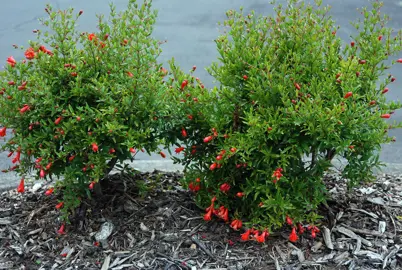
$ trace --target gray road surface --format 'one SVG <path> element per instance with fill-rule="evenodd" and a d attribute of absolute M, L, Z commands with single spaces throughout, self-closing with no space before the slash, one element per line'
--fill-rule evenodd
<path fill-rule="evenodd" d="M 207 86 L 212 86 L 214 82 L 204 69 L 217 57 L 214 40 L 218 35 L 217 22 L 225 20 L 225 11 L 243 6 L 246 12 L 254 10 L 259 14 L 273 14 L 273 9 L 268 0 L 154 0 L 153 7 L 159 10 L 159 14 L 154 35 L 157 39 L 169 41 L 163 47 L 162 62 L 174 57 L 184 70 L 189 70 L 194 64 L 198 67 L 195 75 L 201 78 Z M 12 44 L 27 46 L 27 40 L 36 38 L 31 30 L 40 27 L 38 19 L 44 16 L 44 5 L 49 2 L 53 7 L 63 9 L 74 7 L 77 11 L 82 9 L 84 13 L 79 22 L 81 31 L 96 31 L 96 14 L 102 13 L 107 15 L 109 10 L 108 1 L 102 0 L 38 0 L 34 1 L 30 0 L 7 1 L 3 0 L 0 11 L 0 70 L 8 56 L 12 55 L 17 59 L 24 57 L 19 51 L 12 48 Z M 369 0 L 324 0 L 325 4 L 332 5 L 332 15 L 342 29 L 338 32 L 346 42 L 350 41 L 349 35 L 354 32 L 349 22 L 355 19 L 358 14 L 357 8 L 369 5 Z M 402 130 L 393 130 L 390 134 L 397 137 L 397 142 L 390 145 L 385 145 L 381 155 L 383 161 L 389 163 L 402 164 Z M 396 0 L 385 0 L 384 12 L 392 17 L 391 27 L 395 28 L 402 28 L 402 1 Z M 389 71 L 398 78 L 390 87 L 390 91 L 388 95 L 390 99 L 400 99 L 402 90 L 402 64 Z M 0 174 L 0 187 L 6 185 L 15 185 L 18 179 L 8 174 Z M 10 162 L 5 153 L 0 153 L 0 169 L 8 166 Z M 128 0 L 114 0 L 117 10 L 121 10 L 126 7 Z M 150 157 L 142 154 L 137 157 L 142 160 L 160 160 L 161 156 L 157 155 Z M 402 113 L 398 112 L 392 117 L 393 120 L 402 121 Z M 286 1 L 276 1 L 284 3 Z"/>

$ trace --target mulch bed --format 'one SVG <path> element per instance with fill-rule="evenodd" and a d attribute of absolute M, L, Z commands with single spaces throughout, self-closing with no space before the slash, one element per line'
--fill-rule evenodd
<path fill-rule="evenodd" d="M 56 232 L 61 224 L 59 211 L 55 209 L 59 195 L 44 196 L 45 185 L 35 191 L 27 187 L 25 194 L 17 194 L 14 189 L 0 194 L 0 269 L 167 269 L 363 269 L 402 269 L 402 178 L 395 175 L 380 175 L 375 183 L 354 189 L 351 193 L 346 193 L 346 180 L 335 173 L 326 174 L 325 179 L 332 198 L 319 210 L 324 217 L 320 227 L 322 232 L 313 240 L 307 232 L 294 245 L 288 241 L 289 227 L 270 235 L 264 245 L 252 241 L 240 242 L 240 233 L 230 229 L 228 225 L 216 220 L 207 223 L 202 219 L 203 211 L 196 207 L 190 193 L 182 189 L 178 182 L 180 173 L 164 173 L 155 171 L 151 173 L 115 174 L 102 184 L 104 193 L 102 199 L 86 200 L 72 218 L 72 224 L 66 226 L 66 234 L 60 235 Z M 95 239 L 95 235 L 105 223 L 114 225 L 106 243 L 100 244 Z M 154 191 L 146 193 L 145 186 L 154 186 Z M 135 181 L 144 181 L 141 189 Z"/>

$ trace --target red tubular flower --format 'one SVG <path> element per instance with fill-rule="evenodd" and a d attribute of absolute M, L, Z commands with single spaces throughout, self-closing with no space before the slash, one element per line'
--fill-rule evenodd
<path fill-rule="evenodd" d="M 220 186 L 220 190 L 225 193 L 227 193 L 230 189 L 230 185 L 227 183 L 225 183 Z"/>
<path fill-rule="evenodd" d="M 205 143 L 206 143 L 210 142 L 213 138 L 213 136 L 208 136 L 204 138 L 203 141 Z"/>
<path fill-rule="evenodd" d="M 60 209 L 64 206 L 64 202 L 61 202 L 59 203 L 54 207 L 59 210 Z"/>
<path fill-rule="evenodd" d="M 272 181 L 275 183 L 280 180 L 280 178 L 284 175 L 281 172 L 284 170 L 281 168 L 277 168 L 274 172 L 272 176 L 273 178 L 277 178 Z"/>
<path fill-rule="evenodd" d="M 175 153 L 179 154 L 181 152 L 186 148 L 184 147 L 179 147 L 175 149 Z"/>
<path fill-rule="evenodd" d="M 389 90 L 389 88 L 384 88 L 384 91 L 383 89 L 382 94 L 384 94 L 388 92 Z"/>
<path fill-rule="evenodd" d="M 355 42 L 352 41 L 350 44 L 352 48 L 353 47 L 355 46 Z"/>
<path fill-rule="evenodd" d="M 20 193 L 24 193 L 25 190 L 24 179 L 23 177 L 20 181 L 20 183 L 18 187 L 17 188 L 17 192 Z"/>
<path fill-rule="evenodd" d="M 187 115 L 187 117 L 189 120 L 193 120 L 193 116 L 191 115 Z"/>
<path fill-rule="evenodd" d="M 187 133 L 185 129 L 183 128 L 182 127 L 181 133 L 184 138 L 187 137 Z"/>
<path fill-rule="evenodd" d="M 57 232 L 59 234 L 65 234 L 65 224 L 63 223 Z"/>
<path fill-rule="evenodd" d="M 20 109 L 20 113 L 22 114 L 29 110 L 31 108 L 27 105 L 25 105 Z"/>
<path fill-rule="evenodd" d="M 5 137 L 6 135 L 6 127 L 2 127 L 0 130 L 0 137 Z"/>
<path fill-rule="evenodd" d="M 290 240 L 288 241 L 295 242 L 299 239 L 298 238 L 296 231 L 296 228 L 292 228 L 292 230 L 291 234 L 290 234 L 288 239 Z"/>
<path fill-rule="evenodd" d="M 136 154 L 136 150 L 134 148 L 130 148 L 129 151 L 134 154 L 135 152 Z"/>
<path fill-rule="evenodd" d="M 294 85 L 297 90 L 300 90 L 301 88 L 299 84 L 297 83 L 294 84 Z"/>
<path fill-rule="evenodd" d="M 248 76 L 247 75 L 243 75 L 243 79 L 246 80 L 248 79 Z"/>
<path fill-rule="evenodd" d="M 244 241 L 248 241 L 250 238 L 250 234 L 251 230 L 249 228 L 245 233 L 241 234 L 241 240 Z"/>
<path fill-rule="evenodd" d="M 184 80 L 181 85 L 181 90 L 182 90 L 187 86 L 188 82 L 188 80 Z"/>
<path fill-rule="evenodd" d="M 402 63 L 402 58 L 401 58 L 396 61 L 398 63 Z"/>
<path fill-rule="evenodd" d="M 112 149 L 109 149 L 109 154 L 112 154 L 116 152 L 114 148 L 110 148 Z"/>
<path fill-rule="evenodd" d="M 12 161 L 13 164 L 17 162 L 20 162 L 20 158 L 21 152 L 19 151 L 17 151 L 17 153 L 13 160 Z"/>
<path fill-rule="evenodd" d="M 28 60 L 32 60 L 35 56 L 36 54 L 33 48 L 28 48 L 25 52 L 24 54 L 25 56 Z"/>
<path fill-rule="evenodd" d="M 289 225 L 293 225 L 293 220 L 288 216 L 286 216 L 286 223 Z"/>
<path fill-rule="evenodd" d="M 389 114 L 384 114 L 379 117 L 387 119 L 391 117 L 391 115 Z"/>
<path fill-rule="evenodd" d="M 55 125 L 57 125 L 61 122 L 62 118 L 63 117 L 59 117 L 54 121 Z"/>
<path fill-rule="evenodd" d="M 198 192 L 200 190 L 200 186 L 199 184 L 195 184 L 192 182 L 190 182 L 189 185 L 189 189 L 194 192 Z"/>
<path fill-rule="evenodd" d="M 242 225 L 242 221 L 237 219 L 236 219 L 232 221 L 230 227 L 231 227 L 235 230 L 237 230 L 241 229 Z"/>
<path fill-rule="evenodd" d="M 240 198 L 244 196 L 244 193 L 243 192 L 239 192 L 235 195 L 239 198 Z"/>
<path fill-rule="evenodd" d="M 93 152 L 98 152 L 99 148 L 97 144 L 95 142 L 93 143 L 92 144 L 92 148 Z"/>
<path fill-rule="evenodd" d="M 233 147 L 229 150 L 233 153 L 234 153 L 238 150 L 234 147 Z"/>
<path fill-rule="evenodd" d="M 211 171 L 216 169 L 217 167 L 217 163 L 215 162 L 211 164 L 209 168 Z"/>
<path fill-rule="evenodd" d="M 95 39 L 96 39 L 96 35 L 93 33 L 92 33 L 88 35 L 88 39 L 91 41 Z"/>
<path fill-rule="evenodd" d="M 210 221 L 212 219 L 213 207 L 209 207 L 209 209 L 205 215 L 204 216 L 204 220 L 206 221 Z"/>
<path fill-rule="evenodd" d="M 359 60 L 359 64 L 365 64 L 366 62 L 366 60 Z"/>
<path fill-rule="evenodd" d="M 371 101 L 370 101 L 369 105 L 371 106 L 376 104 L 376 102 L 377 101 L 373 100 Z"/>
<path fill-rule="evenodd" d="M 218 155 L 216 158 L 216 160 L 221 160 L 222 159 L 222 155 Z"/>
<path fill-rule="evenodd" d="M 7 58 L 7 63 L 12 67 L 14 67 L 15 66 L 17 62 L 16 61 L 13 57 L 14 56 L 11 56 Z"/>
<path fill-rule="evenodd" d="M 303 234 L 305 230 L 305 229 L 301 223 L 298 223 L 298 230 L 299 234 Z"/>
<path fill-rule="evenodd" d="M 347 92 L 344 97 L 346 99 L 352 96 L 354 94 L 351 92 Z"/>
<path fill-rule="evenodd" d="M 40 178 L 44 178 L 45 176 L 45 172 L 42 168 L 40 171 Z"/>
<path fill-rule="evenodd" d="M 91 191 L 94 187 L 96 183 L 95 181 L 91 181 L 89 185 L 89 189 L 91 189 Z"/>
<path fill-rule="evenodd" d="M 127 72 L 127 74 L 129 77 L 133 77 L 134 76 L 131 72 Z"/>
<path fill-rule="evenodd" d="M 166 158 L 166 154 L 165 153 L 161 151 L 160 154 L 162 158 Z"/>
<path fill-rule="evenodd" d="M 51 166 L 52 166 L 52 162 L 50 162 L 46 165 L 45 169 L 46 167 L 46 170 L 50 170 Z"/>
<path fill-rule="evenodd" d="M 257 234 L 255 236 L 255 240 L 260 243 L 264 243 L 265 241 L 265 239 L 267 235 L 265 231 L 263 232 L 259 235 L 257 231 Z"/>
<path fill-rule="evenodd" d="M 53 193 L 54 189 L 55 188 L 49 188 L 45 193 L 46 196 L 49 196 Z"/>

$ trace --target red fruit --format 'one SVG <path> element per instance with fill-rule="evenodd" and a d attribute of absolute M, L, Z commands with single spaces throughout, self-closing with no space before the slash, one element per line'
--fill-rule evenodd
<path fill-rule="evenodd" d="M 47 169 L 45 170 L 49 170 L 51 168 L 52 164 L 52 162 L 51 162 L 47 164 L 45 168 Z"/>
<path fill-rule="evenodd" d="M 161 150 L 160 154 L 162 158 L 166 158 L 165 152 L 164 154 Z"/>
<path fill-rule="evenodd" d="M 77 72 L 71 72 L 70 75 L 74 77 L 78 76 L 77 75 Z"/>
<path fill-rule="evenodd" d="M 302 224 L 301 225 L 299 222 L 298 227 L 299 234 L 303 234 L 305 230 L 305 229 Z"/>
<path fill-rule="evenodd" d="M 187 117 L 189 120 L 193 120 L 193 116 L 192 115 L 188 115 Z"/>
<path fill-rule="evenodd" d="M 17 192 L 20 193 L 24 193 L 25 189 L 24 183 L 24 179 L 23 177 L 20 181 L 20 183 L 18 187 L 17 188 Z"/>
<path fill-rule="evenodd" d="M 75 156 L 76 155 L 71 155 L 73 156 L 70 156 L 68 160 L 70 161 L 68 162 L 72 162 L 74 160 Z"/>
<path fill-rule="evenodd" d="M 56 209 L 60 209 L 64 206 L 64 202 L 62 202 L 58 203 L 55 207 Z"/>
<path fill-rule="evenodd" d="M 354 94 L 351 92 L 347 92 L 344 97 L 346 99 L 352 96 Z"/>
<path fill-rule="evenodd" d="M 239 199 L 240 198 L 244 196 L 244 193 L 243 192 L 240 192 L 236 193 L 236 195 Z"/>
<path fill-rule="evenodd" d="M 20 109 L 20 113 L 22 114 L 29 110 L 31 108 L 27 105 L 25 105 Z"/>
<path fill-rule="evenodd" d="M 217 163 L 214 163 L 210 165 L 209 169 L 211 170 L 215 170 L 217 166 Z"/>
<path fill-rule="evenodd" d="M 218 155 L 216 158 L 216 160 L 221 160 L 222 159 L 222 155 Z"/>
<path fill-rule="evenodd" d="M 0 130 L 0 137 L 5 137 L 6 135 L 6 127 L 2 127 Z"/>
<path fill-rule="evenodd" d="M 78 121 L 82 120 L 81 119 L 81 117 L 77 116 L 76 119 Z"/>
<path fill-rule="evenodd" d="M 377 101 L 373 100 L 371 101 L 370 101 L 369 105 L 371 106 L 376 104 L 376 102 Z"/>
<path fill-rule="evenodd" d="M 204 138 L 203 141 L 205 143 L 206 143 L 210 142 L 213 138 L 213 136 L 208 136 Z"/>
<path fill-rule="evenodd" d="M 45 193 L 46 196 L 49 196 L 53 193 L 54 189 L 55 188 L 49 188 Z"/>
<path fill-rule="evenodd" d="M 248 79 L 248 76 L 247 75 L 243 75 L 243 79 L 246 80 Z"/>
<path fill-rule="evenodd" d="M 198 98 L 196 97 L 194 97 L 193 100 L 194 102 L 198 102 Z"/>
<path fill-rule="evenodd" d="M 183 128 L 182 127 L 181 133 L 184 138 L 187 137 L 187 133 L 185 129 Z"/>
<path fill-rule="evenodd" d="M 109 154 L 112 154 L 116 152 L 114 148 L 110 148 L 112 149 L 109 149 Z"/>
<path fill-rule="evenodd" d="M 350 44 L 352 48 L 353 47 L 355 46 L 355 42 L 352 41 Z"/>
<path fill-rule="evenodd" d="M 297 90 L 300 90 L 301 88 L 299 84 L 295 83 L 294 85 Z"/>
<path fill-rule="evenodd" d="M 360 76 L 360 72 L 358 70 L 356 73 L 356 77 L 359 77 Z"/>
<path fill-rule="evenodd" d="M 295 101 L 297 100 L 292 99 L 291 102 L 294 104 L 298 103 Z"/>
<path fill-rule="evenodd" d="M 235 153 L 237 149 L 233 147 L 229 150 L 233 153 Z"/>
<path fill-rule="evenodd" d="M 40 171 L 40 178 L 44 178 L 45 176 L 45 172 L 42 168 Z"/>
<path fill-rule="evenodd" d="M 249 228 L 245 233 L 241 234 L 241 240 L 244 241 L 248 241 L 250 238 L 250 234 L 251 230 Z"/>
<path fill-rule="evenodd" d="M 95 142 L 93 143 L 92 144 L 92 148 L 93 152 L 98 152 L 99 149 L 97 144 Z"/>
<path fill-rule="evenodd" d="M 388 88 L 384 88 L 384 91 L 383 89 L 382 94 L 384 94 L 388 92 L 390 90 Z"/>
<path fill-rule="evenodd" d="M 130 148 L 129 151 L 134 154 L 135 152 L 136 154 L 136 150 L 134 148 Z"/>
<path fill-rule="evenodd" d="M 366 64 L 366 60 L 359 60 L 359 64 Z"/>
<path fill-rule="evenodd" d="M 389 114 L 384 114 L 379 117 L 387 119 L 391 117 L 391 115 Z"/>
<path fill-rule="evenodd" d="M 179 147 L 175 149 L 175 153 L 179 154 L 181 152 L 186 148 L 184 147 Z"/>
<path fill-rule="evenodd" d="M 296 228 L 292 228 L 292 230 L 291 234 L 290 234 L 288 239 L 290 240 L 288 241 L 295 242 L 299 239 L 298 238 L 296 231 Z"/>

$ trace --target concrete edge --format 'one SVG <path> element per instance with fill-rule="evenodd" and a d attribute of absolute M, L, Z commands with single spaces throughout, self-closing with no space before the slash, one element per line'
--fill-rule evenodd
<path fill-rule="evenodd" d="M 133 162 L 124 162 L 127 164 L 137 170 L 145 172 L 151 172 L 155 170 L 167 172 L 182 172 L 184 167 L 179 164 L 173 164 L 173 160 L 137 160 Z M 0 192 L 7 190 L 12 189 L 17 187 L 20 179 L 16 173 L 11 174 L 10 173 L 6 174 L 2 174 L 0 184 Z M 384 174 L 402 175 L 402 163 L 384 163 L 387 165 L 381 171 L 375 170 L 375 174 Z M 337 169 L 341 169 L 346 163 L 338 160 L 333 160 L 333 164 Z"/>

